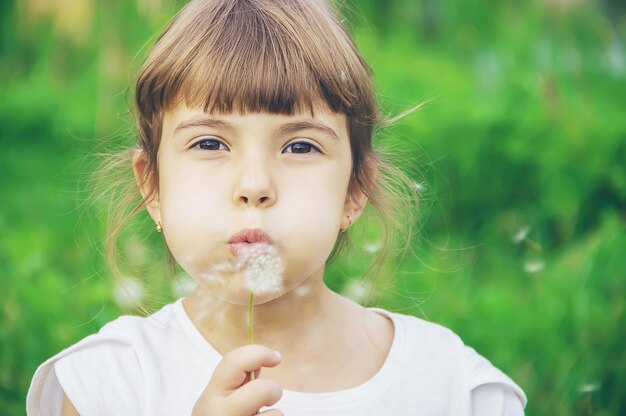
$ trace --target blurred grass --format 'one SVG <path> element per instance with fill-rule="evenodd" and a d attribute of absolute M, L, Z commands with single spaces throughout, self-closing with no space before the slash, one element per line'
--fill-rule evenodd
<path fill-rule="evenodd" d="M 462 2 L 450 0 L 389 1 L 364 0 L 345 6 L 359 46 L 374 69 L 385 110 L 396 113 L 432 97 L 432 102 L 380 136 L 381 145 L 402 150 L 405 167 L 422 187 L 421 232 L 411 248 L 416 255 L 387 262 L 372 300 L 378 305 L 422 316 L 448 326 L 522 385 L 530 399 L 526 414 L 555 415 L 626 415 L 625 298 L 626 254 L 626 116 L 626 87 L 625 8 L 619 1 L 586 1 Z M 160 1 L 64 2 L 27 0 L 0 2 L 0 138 L 5 145 L 0 155 L 0 282 L 0 414 L 23 414 L 25 394 L 36 366 L 46 358 L 98 328 L 132 306 L 120 299 L 101 254 L 104 209 L 85 203 L 102 138 L 116 144 L 132 141 L 125 91 L 152 38 L 182 3 Z M 155 306 L 176 296 L 161 260 L 162 249 L 153 237 L 126 238 L 123 249 L 130 274 L 152 280 L 144 301 Z M 329 285 L 362 300 L 365 291 L 353 280 L 364 271 L 362 264 L 377 250 L 375 237 L 356 242 L 357 252 L 334 263 L 328 274 Z"/>

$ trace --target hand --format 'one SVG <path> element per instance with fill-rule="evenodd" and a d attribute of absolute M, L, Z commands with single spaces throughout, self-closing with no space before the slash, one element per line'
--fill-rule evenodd
<path fill-rule="evenodd" d="M 262 345 L 247 345 L 231 351 L 225 355 L 216 368 L 214 373 L 206 388 L 194 405 L 192 416 L 249 416 L 255 414 L 261 407 L 274 405 L 282 397 L 282 388 L 276 381 L 269 379 L 259 379 L 260 367 L 273 367 L 279 364 L 281 360 L 280 354 Z M 284 414 L 278 410 L 273 409 L 262 413 L 267 416 L 279 416 Z M 252 371 L 255 375 L 255 379 L 251 381 L 249 376 Z"/>

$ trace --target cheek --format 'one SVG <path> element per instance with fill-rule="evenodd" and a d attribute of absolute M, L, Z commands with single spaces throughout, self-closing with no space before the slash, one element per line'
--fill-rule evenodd
<path fill-rule="evenodd" d="M 310 222 L 320 226 L 335 227 L 340 219 L 343 209 L 348 186 L 348 180 L 340 169 L 335 168 L 312 172 L 301 176 L 285 175 L 290 179 L 285 181 L 284 192 L 279 193 L 279 204 L 290 207 L 294 217 L 304 223 Z"/>
<path fill-rule="evenodd" d="M 228 229 L 220 230 L 226 226 L 223 191 L 218 184 L 214 183 L 208 186 L 206 182 L 196 179 L 202 176 L 186 175 L 182 179 L 170 174 L 160 187 L 160 208 L 165 237 L 168 247 L 179 264 L 192 276 L 202 273 L 212 264 L 223 260 L 228 254 L 206 249 L 212 244 L 207 240 L 208 236 L 220 238 L 223 234 L 227 234 Z"/>
<path fill-rule="evenodd" d="M 172 162 L 163 168 L 159 190 L 160 196 L 160 208 L 164 221 L 168 226 L 177 228 L 200 227 L 211 219 L 211 212 L 215 215 L 215 211 L 221 209 L 219 203 L 224 204 L 225 192 L 225 187 L 224 183 L 206 172 L 206 169 L 200 169 L 195 163 L 176 163 Z"/>
<path fill-rule="evenodd" d="M 289 233 L 288 241 L 292 241 L 293 249 L 297 250 L 297 254 L 303 257 L 310 255 L 315 264 L 324 263 L 335 245 L 341 223 L 348 183 L 334 172 L 326 177 L 318 175 L 312 178 L 300 178 L 297 183 L 292 183 L 291 192 L 287 192 L 282 196 L 285 209 L 280 220 L 284 227 L 284 232 Z"/>

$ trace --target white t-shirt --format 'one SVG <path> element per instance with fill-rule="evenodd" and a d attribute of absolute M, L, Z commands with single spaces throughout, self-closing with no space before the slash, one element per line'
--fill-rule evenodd
<path fill-rule="evenodd" d="M 147 317 L 124 316 L 104 326 L 99 333 L 89 336 L 43 363 L 35 372 L 27 398 L 27 412 L 30 416 L 59 415 L 64 392 L 81 415 L 189 415 L 196 401 L 207 385 L 216 366 L 222 357 L 207 341 L 192 323 L 180 300 Z M 522 415 L 526 400 L 524 393 L 513 381 L 472 349 L 464 345 L 459 337 L 444 327 L 416 318 L 376 309 L 375 311 L 392 319 L 395 329 L 394 338 L 387 358 L 380 370 L 364 384 L 345 390 L 326 393 L 305 393 L 285 390 L 281 399 L 276 405 L 286 416 L 393 415 Z"/>

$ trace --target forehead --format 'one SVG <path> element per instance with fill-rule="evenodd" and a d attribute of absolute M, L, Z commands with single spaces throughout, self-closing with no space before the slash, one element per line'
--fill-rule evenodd
<path fill-rule="evenodd" d="M 323 108 L 317 108 L 313 111 L 298 112 L 289 115 L 283 114 L 274 114 L 266 112 L 256 112 L 242 113 L 238 112 L 220 113 L 208 113 L 199 108 L 191 108 L 184 105 L 180 105 L 163 112 L 162 141 L 177 135 L 182 135 L 205 129 L 231 130 L 235 133 L 253 132 L 259 134 L 274 134 L 278 132 L 306 130 L 314 130 L 321 134 L 325 134 L 329 136 L 335 136 L 340 139 L 348 139 L 348 123 L 345 114 L 333 112 Z"/>

